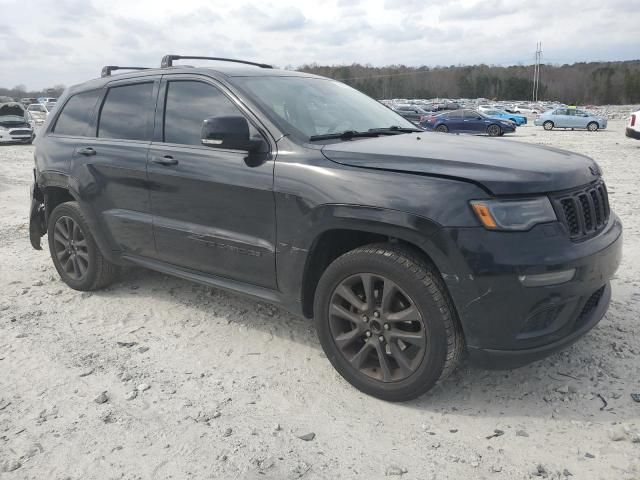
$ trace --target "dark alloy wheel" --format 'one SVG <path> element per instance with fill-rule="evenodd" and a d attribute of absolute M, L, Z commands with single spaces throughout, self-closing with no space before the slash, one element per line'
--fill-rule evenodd
<path fill-rule="evenodd" d="M 332 262 L 323 273 L 317 286 L 314 301 L 314 320 L 319 339 L 328 359 L 340 374 L 351 384 L 367 394 L 389 401 L 406 401 L 423 394 L 453 371 L 464 350 L 464 339 L 458 318 L 440 274 L 430 262 L 411 248 L 387 243 L 363 246 L 347 252 Z"/>
<path fill-rule="evenodd" d="M 392 281 L 384 276 L 368 273 L 361 273 L 347 278 L 338 285 L 332 294 L 329 320 L 332 337 L 337 347 L 354 368 L 367 376 L 380 381 L 387 382 L 402 380 L 414 373 L 424 358 L 428 342 L 421 314 L 408 294 Z"/>
<path fill-rule="evenodd" d="M 55 267 L 63 281 L 73 289 L 84 291 L 96 290 L 108 285 L 116 278 L 119 268 L 103 256 L 95 241 L 86 218 L 77 202 L 65 202 L 55 207 L 48 219 L 47 231 L 50 254 Z"/>
<path fill-rule="evenodd" d="M 447 126 L 445 125 L 439 125 L 436 129 L 437 132 L 446 133 L 448 133 L 449 130 Z"/>
<path fill-rule="evenodd" d="M 499 136 L 501 135 L 502 131 L 500 127 L 500 126 L 493 124 L 487 128 L 487 134 L 492 137 Z"/>
<path fill-rule="evenodd" d="M 543 124 L 544 131 L 545 130 L 549 131 L 552 130 L 554 127 L 554 125 L 552 121 L 545 121 Z"/>
<path fill-rule="evenodd" d="M 57 219 L 54 228 L 53 242 L 55 254 L 65 273 L 72 279 L 79 282 L 87 272 L 89 267 L 89 254 L 85 235 L 79 224 L 74 221 L 71 217 L 66 216 L 62 216 Z"/>

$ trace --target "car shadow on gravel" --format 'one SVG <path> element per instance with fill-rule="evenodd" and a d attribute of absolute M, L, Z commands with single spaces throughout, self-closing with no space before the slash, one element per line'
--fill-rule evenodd
<path fill-rule="evenodd" d="M 398 408 L 408 408 L 431 412 L 449 412 L 459 415 L 501 417 L 531 416 L 582 421 L 622 421 L 634 417 L 630 398 L 624 383 L 611 372 L 621 370 L 620 359 L 608 357 L 602 353 L 611 348 L 599 326 L 583 339 L 568 349 L 536 363 L 514 370 L 499 371 L 476 368 L 465 359 L 452 375 L 429 392 L 416 400 L 400 404 Z M 318 355 L 323 355 L 311 320 L 300 317 L 265 302 L 147 270 L 133 267 L 125 269 L 120 281 L 109 288 L 90 295 L 127 302 L 136 298 L 175 303 L 177 307 L 192 309 L 195 313 L 227 318 L 227 323 L 293 341 L 318 351 Z M 218 328 L 212 321 L 209 327 L 205 323 L 200 324 L 205 336 Z M 347 383 L 343 381 L 345 389 L 353 389 Z M 174 319 L 178 327 L 182 320 Z"/>

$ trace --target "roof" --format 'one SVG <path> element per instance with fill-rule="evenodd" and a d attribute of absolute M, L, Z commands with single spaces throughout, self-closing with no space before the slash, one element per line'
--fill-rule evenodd
<path fill-rule="evenodd" d="M 151 68 L 143 70 L 129 71 L 125 73 L 115 73 L 109 76 L 93 79 L 83 83 L 70 87 L 71 92 L 90 89 L 99 88 L 110 82 L 152 76 L 171 74 L 199 74 L 217 78 L 224 77 L 228 78 L 241 77 L 271 77 L 275 76 L 302 77 L 322 79 L 327 79 L 325 77 L 297 71 L 255 67 L 240 65 L 222 65 L 213 67 L 209 66 L 206 67 L 183 65 L 164 68 Z"/>

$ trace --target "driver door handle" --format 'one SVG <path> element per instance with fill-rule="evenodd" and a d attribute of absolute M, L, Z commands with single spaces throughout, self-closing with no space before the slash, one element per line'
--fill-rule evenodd
<path fill-rule="evenodd" d="M 91 156 L 96 155 L 97 152 L 91 147 L 85 147 L 77 150 L 77 153 L 81 155 L 87 156 Z"/>
<path fill-rule="evenodd" d="M 154 163 L 165 166 L 170 166 L 177 165 L 179 162 L 170 155 L 166 155 L 161 157 L 156 156 L 152 156 L 151 161 Z"/>

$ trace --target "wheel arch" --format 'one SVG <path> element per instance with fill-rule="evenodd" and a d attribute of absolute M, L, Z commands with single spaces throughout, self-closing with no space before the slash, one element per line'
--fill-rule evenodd
<path fill-rule="evenodd" d="M 332 221 L 314 230 L 307 240 L 306 257 L 300 266 L 302 271 L 298 285 L 302 313 L 308 318 L 313 318 L 313 303 L 317 284 L 322 274 L 331 262 L 346 252 L 371 243 L 386 242 L 403 245 L 432 265 L 440 273 L 442 268 L 448 268 L 446 256 L 429 238 L 442 228 L 438 223 L 430 219 L 416 215 L 398 211 L 358 206 L 341 206 Z"/>
<path fill-rule="evenodd" d="M 77 202 L 93 234 L 94 239 L 103 256 L 113 263 L 119 263 L 117 252 L 112 249 L 104 233 L 104 231 L 89 204 L 83 200 L 81 195 L 72 186 L 71 177 L 57 172 L 43 172 L 37 178 L 37 182 L 34 189 L 34 198 L 40 197 L 44 204 L 45 222 L 45 227 L 48 223 L 50 214 L 59 205 L 63 203 L 73 201 Z"/>

